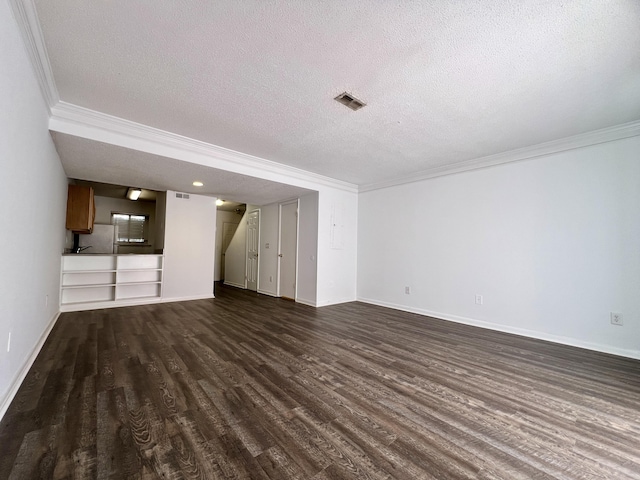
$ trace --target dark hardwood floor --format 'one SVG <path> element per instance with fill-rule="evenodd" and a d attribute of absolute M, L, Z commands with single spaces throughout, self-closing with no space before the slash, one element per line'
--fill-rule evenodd
<path fill-rule="evenodd" d="M 173 479 L 380 479 L 640 479 L 640 362 L 475 328 L 358 303 L 316 309 L 227 287 L 218 287 L 217 299 L 63 314 L 0 425 L 0 478 Z"/>

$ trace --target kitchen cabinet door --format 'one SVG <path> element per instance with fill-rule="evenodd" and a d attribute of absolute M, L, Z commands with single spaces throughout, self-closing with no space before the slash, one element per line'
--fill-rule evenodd
<path fill-rule="evenodd" d="M 66 221 L 66 228 L 76 233 L 84 234 L 88 234 L 92 233 L 93 229 L 95 214 L 94 193 L 93 188 L 73 185 L 69 185 L 68 190 L 67 212 Z"/>

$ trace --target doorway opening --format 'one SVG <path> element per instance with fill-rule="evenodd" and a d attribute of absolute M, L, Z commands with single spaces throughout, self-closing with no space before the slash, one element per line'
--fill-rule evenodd
<path fill-rule="evenodd" d="M 240 223 L 246 211 L 246 204 L 242 203 L 228 201 L 224 201 L 223 205 L 217 206 L 216 223 L 215 265 L 214 270 L 214 282 L 224 282 L 226 278 L 225 263 L 226 253 L 231 244 Z"/>
<path fill-rule="evenodd" d="M 261 206 L 248 204 L 241 220 L 236 227 L 225 226 L 219 218 L 218 227 L 221 231 L 218 238 L 233 236 L 230 242 L 221 245 L 225 250 L 222 259 L 225 263 L 223 281 L 225 285 L 254 291 L 258 294 L 288 299 L 316 307 L 318 234 L 318 192 L 300 197 L 286 199 L 279 202 Z"/>

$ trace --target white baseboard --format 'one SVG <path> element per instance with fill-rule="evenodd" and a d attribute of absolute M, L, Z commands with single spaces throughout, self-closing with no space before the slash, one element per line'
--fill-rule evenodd
<path fill-rule="evenodd" d="M 246 289 L 246 286 L 242 284 L 237 284 L 232 282 L 228 282 L 226 281 L 222 283 L 225 284 L 223 285 L 235 287 L 237 288 Z"/>
<path fill-rule="evenodd" d="M 315 301 L 313 301 L 298 297 L 298 298 L 295 299 L 296 303 L 300 303 L 305 305 L 313 307 L 317 307 L 317 305 Z"/>
<path fill-rule="evenodd" d="M 526 337 L 550 342 L 614 355 L 634 359 L 640 359 L 640 351 L 627 349 L 623 349 L 607 345 L 588 342 L 573 338 L 560 336 L 538 331 L 507 326 L 490 322 L 417 308 L 381 301 L 359 297 L 357 301 L 398 310 L 432 317 L 453 322 Z"/>
<path fill-rule="evenodd" d="M 163 298 L 161 299 L 161 303 L 169 303 L 176 302 L 189 301 L 207 299 L 212 299 L 216 297 L 212 294 L 207 294 L 209 295 L 202 295 L 182 297 Z"/>
<path fill-rule="evenodd" d="M 101 302 L 91 302 L 75 304 L 61 305 L 60 308 L 61 312 L 70 312 L 103 309 L 125 307 L 175 302 L 186 301 L 215 298 L 213 294 L 203 295 L 169 298 L 153 297 L 141 298 L 139 299 L 107 301 Z"/>
<path fill-rule="evenodd" d="M 330 306 L 333 305 L 337 305 L 345 303 L 353 302 L 359 300 L 356 298 L 347 298 L 343 299 L 326 301 L 326 303 L 320 304 L 317 301 L 315 306 L 320 307 Z M 368 303 L 370 302 L 366 302 L 364 303 Z"/>
<path fill-rule="evenodd" d="M 277 298 L 278 297 L 275 293 L 258 289 L 257 292 L 257 293 L 273 297 Z"/>
<path fill-rule="evenodd" d="M 57 312 L 52 318 L 43 332 L 23 366 L 14 379 L 6 395 L 2 400 L 0 404 L 0 419 L 1 421 L 5 414 L 32 366 L 35 361 L 51 331 L 55 325 L 61 313 Z"/>
<path fill-rule="evenodd" d="M 60 306 L 60 312 L 71 312 L 91 310 L 114 308 L 135 306 L 159 303 L 163 300 L 159 297 L 148 297 L 142 299 L 120 300 L 113 300 L 98 302 L 92 302 L 73 304 L 64 304 Z"/>

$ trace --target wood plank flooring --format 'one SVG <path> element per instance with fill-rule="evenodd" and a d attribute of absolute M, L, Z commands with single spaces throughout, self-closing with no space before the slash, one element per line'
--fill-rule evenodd
<path fill-rule="evenodd" d="M 0 426 L 0 479 L 74 478 L 99 479 L 505 479 L 640 479 L 640 362 L 466 326 L 358 303 L 316 309 L 220 285 L 216 299 L 62 314 Z"/>

